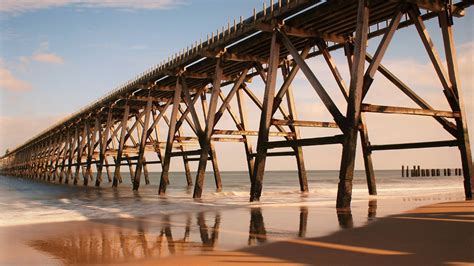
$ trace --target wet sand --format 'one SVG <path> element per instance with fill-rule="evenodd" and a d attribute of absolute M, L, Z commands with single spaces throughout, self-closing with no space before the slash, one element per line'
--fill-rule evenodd
<path fill-rule="evenodd" d="M 459 196 L 439 195 L 435 196 L 400 198 L 396 199 L 361 200 L 354 202 L 350 212 L 338 212 L 331 206 L 307 206 L 303 203 L 290 206 L 273 206 L 257 205 L 247 208 L 198 212 L 190 212 L 168 215 L 157 215 L 135 218 L 66 222 L 0 227 L 0 265 L 106 264 L 185 265 L 241 265 L 246 262 L 254 265 L 276 263 L 280 265 L 356 264 L 363 265 L 428 265 L 474 263 L 474 201 L 460 201 Z"/>

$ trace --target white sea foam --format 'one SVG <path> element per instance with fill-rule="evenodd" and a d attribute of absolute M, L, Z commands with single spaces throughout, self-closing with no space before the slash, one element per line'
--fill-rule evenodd
<path fill-rule="evenodd" d="M 159 173 L 151 173 L 152 182 L 151 186 L 142 186 L 138 193 L 133 193 L 126 179 L 117 190 L 111 189 L 106 182 L 103 188 L 98 189 L 94 187 L 78 187 L 40 182 L 0 176 L 0 226 L 6 226 L 37 223 L 68 221 L 77 221 L 99 219 L 130 218 L 156 214 L 167 214 L 233 208 L 267 206 L 271 207 L 294 206 L 334 206 L 335 199 L 337 192 L 337 171 L 309 171 L 308 178 L 310 189 L 309 193 L 302 195 L 299 191 L 297 172 L 270 172 L 266 174 L 261 201 L 254 203 L 248 203 L 249 191 L 248 176 L 243 172 L 222 173 L 224 190 L 220 192 L 214 192 L 212 179 L 208 176 L 202 200 L 194 201 L 190 190 L 185 189 L 185 179 L 182 174 L 173 173 L 167 197 L 161 197 L 157 196 Z M 377 189 L 379 195 L 375 197 L 368 195 L 363 172 L 357 172 L 354 180 L 353 195 L 353 201 L 377 198 L 416 197 L 450 192 L 463 195 L 462 178 L 458 177 L 451 177 L 408 179 L 398 177 L 400 171 L 382 171 L 377 173 Z"/>

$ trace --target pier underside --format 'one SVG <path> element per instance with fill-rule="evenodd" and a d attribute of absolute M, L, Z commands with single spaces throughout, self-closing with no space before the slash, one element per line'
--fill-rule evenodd
<path fill-rule="evenodd" d="M 170 182 L 168 175 L 172 158 L 182 160 L 188 186 L 194 185 L 194 198 L 201 198 L 207 164 L 211 162 L 217 190 L 222 188 L 215 142 L 242 142 L 251 184 L 250 201 L 258 201 L 261 197 L 265 167 L 267 157 L 286 156 L 294 158 L 298 171 L 298 181 L 302 192 L 308 191 L 305 165 L 312 161 L 305 161 L 302 146 L 341 145 L 342 150 L 337 201 L 337 208 L 350 208 L 356 149 L 362 149 L 369 195 L 377 195 L 376 178 L 373 170 L 372 151 L 442 147 L 458 147 L 462 163 L 466 199 L 472 199 L 473 184 L 472 161 L 465 111 L 459 78 L 453 34 L 453 16 L 461 16 L 471 1 L 375 0 L 332 0 L 326 1 L 304 0 L 287 0 L 276 3 L 247 19 L 230 23 L 203 41 L 199 41 L 102 98 L 26 142 L 1 159 L 1 173 L 56 182 L 100 186 L 105 180 L 115 187 L 122 182 L 121 166 L 129 167 L 133 190 L 138 190 L 143 176 L 145 184 L 149 183 L 148 165 L 159 164 L 162 168 L 158 194 L 164 194 Z M 398 44 L 392 41 L 398 30 L 406 27 L 414 27 L 418 33 L 418 40 L 424 47 L 443 90 L 438 92 L 449 104 L 449 110 L 436 110 L 381 62 L 387 50 Z M 449 134 L 450 139 L 415 143 L 371 144 L 364 113 L 373 113 L 430 116 Z M 295 95 L 301 93 L 293 84 L 298 73 L 303 76 L 314 91 L 305 96 L 328 111 L 332 119 L 328 121 L 298 120 L 298 105 Z M 369 104 L 365 98 L 368 93 L 385 93 L 379 88 L 371 88 L 377 72 L 377 78 L 388 80 L 414 103 L 417 108 Z M 335 101 L 307 60 L 316 56 L 320 57 L 330 71 L 344 102 Z M 424 22 L 433 18 L 439 21 L 442 47 L 435 47 Z M 339 132 L 322 137 L 301 137 L 300 128 L 328 128 Z M 337 65 L 332 53 L 343 48 L 347 61 L 346 65 Z M 253 128 L 248 119 L 256 113 L 249 114 L 248 109 L 260 110 L 258 128 Z M 340 71 L 342 67 L 349 69 L 350 77 L 345 81 Z M 380 40 L 374 49 L 367 46 L 369 39 Z M 221 128 L 222 120 L 230 121 L 233 128 Z M 189 163 L 197 162 L 197 173 L 191 173 Z M 254 84 L 263 84 L 263 97 Z M 445 58 L 441 59 L 438 49 L 442 50 Z M 361 147 L 356 147 L 360 137 Z"/>

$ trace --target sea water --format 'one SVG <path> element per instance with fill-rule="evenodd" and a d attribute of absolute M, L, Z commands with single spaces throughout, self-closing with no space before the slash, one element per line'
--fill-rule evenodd
<path fill-rule="evenodd" d="M 166 196 L 157 196 L 160 172 L 149 173 L 150 185 L 145 185 L 144 179 L 138 191 L 132 191 L 130 178 L 123 174 L 123 181 L 118 188 L 112 188 L 106 177 L 100 187 L 62 184 L 0 175 L 0 226 L 6 226 L 39 223 L 101 219 L 130 218 L 158 214 L 170 214 L 224 209 L 263 205 L 268 206 L 300 205 L 311 206 L 319 205 L 334 206 L 337 192 L 338 171 L 307 171 L 309 189 L 309 193 L 302 195 L 299 190 L 298 176 L 296 171 L 266 171 L 264 178 L 262 200 L 257 203 L 249 203 L 250 178 L 247 172 L 221 172 L 223 188 L 222 192 L 216 192 L 213 173 L 206 173 L 203 195 L 201 200 L 192 200 L 193 188 L 186 185 L 185 173 L 178 172 L 170 173 L 170 182 Z M 463 197 L 463 178 L 458 176 L 424 177 L 401 177 L 400 170 L 381 170 L 375 172 L 378 195 L 374 197 L 368 195 L 364 171 L 355 171 L 353 193 L 353 201 L 397 197 L 429 196 L 450 193 Z"/>

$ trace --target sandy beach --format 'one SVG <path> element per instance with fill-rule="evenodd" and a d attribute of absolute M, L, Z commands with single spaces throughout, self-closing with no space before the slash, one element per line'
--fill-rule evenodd
<path fill-rule="evenodd" d="M 0 227 L 1 250 L 0 265 L 39 265 L 99 264 L 190 265 L 264 265 L 276 263 L 280 265 L 403 265 L 462 265 L 474 263 L 472 249 L 474 245 L 474 202 L 459 200 L 458 196 L 446 194 L 435 196 L 394 198 L 355 201 L 350 212 L 338 212 L 331 206 L 307 206 L 300 204 L 282 207 L 259 205 L 242 208 L 197 212 L 176 213 L 171 215 L 154 215 L 135 218 L 128 218 L 62 222 Z"/>

